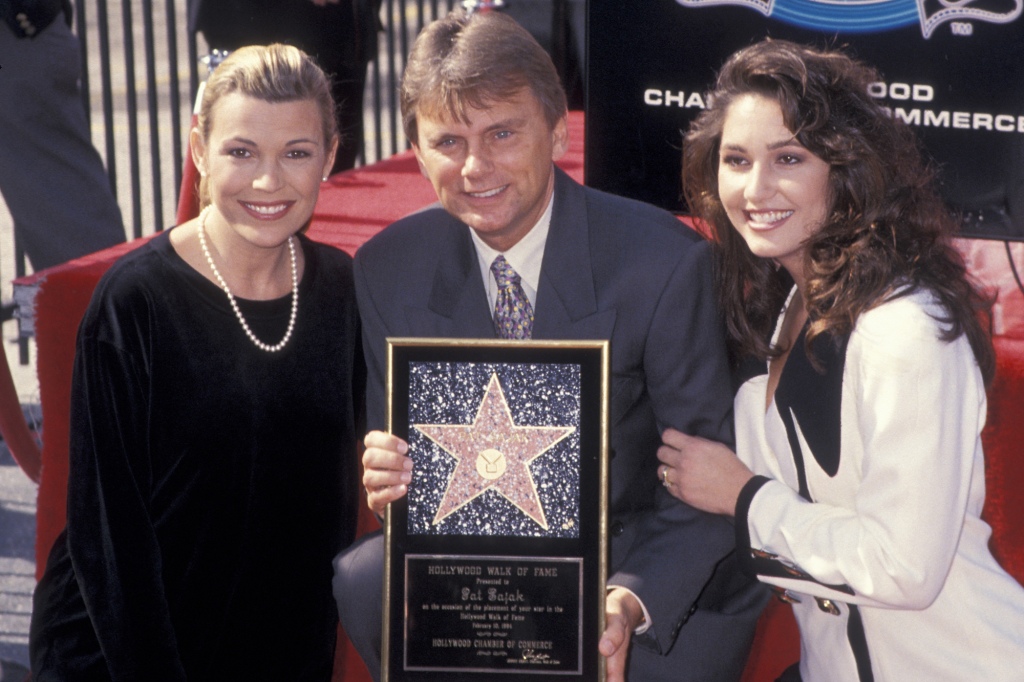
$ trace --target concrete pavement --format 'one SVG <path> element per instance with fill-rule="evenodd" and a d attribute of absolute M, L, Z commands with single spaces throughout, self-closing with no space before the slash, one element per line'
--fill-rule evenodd
<path fill-rule="evenodd" d="M 34 538 L 35 532 L 36 487 L 19 468 L 5 448 L 0 448 L 0 682 L 22 682 L 28 670 L 28 632 L 31 613 L 31 598 L 35 583 Z"/>
<path fill-rule="evenodd" d="M 17 465 L 4 445 L 0 442 L 0 682 L 22 682 L 27 674 L 28 664 L 28 632 L 31 613 L 31 598 L 35 583 L 35 522 L 37 487 Z M 32 355 L 30 365 L 19 365 L 17 345 L 13 341 L 18 333 L 14 322 L 5 322 L 2 329 L 3 344 L 13 373 L 20 398 L 31 419 L 38 420 L 38 382 L 35 371 L 34 343 L 31 344 Z"/>

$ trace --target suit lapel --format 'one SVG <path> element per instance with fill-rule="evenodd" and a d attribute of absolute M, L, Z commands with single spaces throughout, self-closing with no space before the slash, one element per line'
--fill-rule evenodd
<path fill-rule="evenodd" d="M 406 313 L 410 328 L 418 330 L 417 336 L 426 336 L 464 338 L 489 338 L 494 336 L 493 324 L 473 245 L 466 226 L 449 216 L 445 238 L 438 244 L 439 254 L 426 310 L 419 308 L 408 307 Z"/>
<path fill-rule="evenodd" d="M 591 258 L 589 222 L 585 190 L 556 167 L 555 188 L 551 224 L 545 248 L 535 309 L 534 338 L 543 339 L 569 338 L 573 339 L 610 338 L 615 318 L 614 311 L 605 311 L 599 314 Z"/>
<path fill-rule="evenodd" d="M 545 247 L 535 310 L 534 339 L 610 339 L 614 328 L 615 310 L 598 311 L 590 248 L 590 237 L 585 190 L 556 167 L 554 198 L 551 225 Z M 419 337 L 490 338 L 495 336 L 490 309 L 477 261 L 477 255 L 466 225 L 447 215 L 448 223 L 444 239 L 438 244 L 439 256 L 426 309 L 410 307 L 405 310 L 410 329 L 415 329 Z"/>

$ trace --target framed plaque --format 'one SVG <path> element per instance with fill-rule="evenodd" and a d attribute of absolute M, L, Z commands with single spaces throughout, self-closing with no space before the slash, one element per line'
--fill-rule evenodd
<path fill-rule="evenodd" d="M 517 680 L 604 680 L 604 661 L 597 648 L 604 621 L 607 546 L 609 346 L 605 341 L 539 341 L 388 339 L 388 419 L 391 432 L 407 440 L 414 467 L 408 495 L 390 505 L 385 516 L 385 583 L 382 655 L 383 681 L 478 680 L 491 674 Z"/>

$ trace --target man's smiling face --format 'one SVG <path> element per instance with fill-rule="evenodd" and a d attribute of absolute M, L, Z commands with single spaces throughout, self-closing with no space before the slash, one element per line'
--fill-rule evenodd
<path fill-rule="evenodd" d="M 418 142 L 413 147 L 422 171 L 432 184 L 443 207 L 474 230 L 486 244 L 499 251 L 506 251 L 517 243 L 536 223 L 546 208 L 553 191 L 554 177 L 553 164 L 567 149 L 567 129 L 564 117 L 551 127 L 538 100 L 527 87 L 507 99 L 495 102 L 484 108 L 469 108 L 465 122 L 418 111 L 416 119 Z"/>

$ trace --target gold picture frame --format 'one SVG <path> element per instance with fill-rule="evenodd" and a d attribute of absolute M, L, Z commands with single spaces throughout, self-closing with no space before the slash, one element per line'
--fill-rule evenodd
<path fill-rule="evenodd" d="M 382 679 L 386 682 L 477 679 L 490 673 L 510 676 L 517 682 L 557 679 L 594 681 L 605 679 L 604 660 L 596 648 L 603 628 L 607 561 L 609 349 L 608 341 L 507 341 L 491 339 L 389 338 L 387 353 L 388 428 L 407 441 L 414 466 L 408 495 L 390 505 L 384 519 L 385 546 L 384 611 L 382 639 Z"/>

